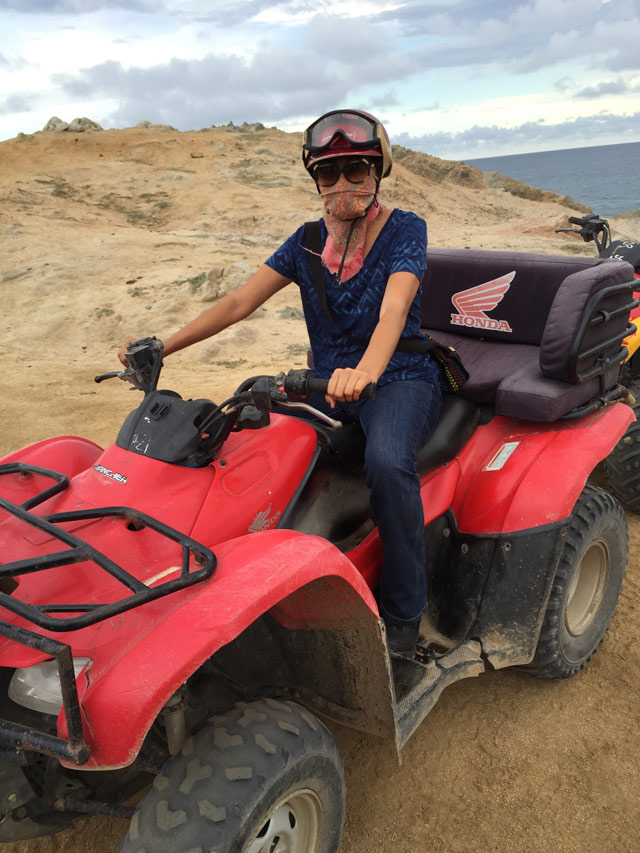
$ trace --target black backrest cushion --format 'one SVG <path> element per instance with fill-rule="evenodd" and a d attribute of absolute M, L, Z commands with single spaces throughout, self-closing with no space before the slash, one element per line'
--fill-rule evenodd
<path fill-rule="evenodd" d="M 570 275 L 598 264 L 598 258 L 568 257 L 526 253 L 476 250 L 472 249 L 428 249 L 427 268 L 423 281 L 422 326 L 435 330 L 450 331 L 488 340 L 520 344 L 540 345 L 549 312 L 561 283 Z"/>
<path fill-rule="evenodd" d="M 540 347 L 540 369 L 545 376 L 569 382 L 576 381 L 569 373 L 569 357 L 584 308 L 590 298 L 607 287 L 624 284 L 633 280 L 633 268 L 627 263 L 610 260 L 601 260 L 597 265 L 568 276 L 559 288 L 550 310 Z M 582 352 L 600 341 L 604 341 L 618 334 L 622 335 L 629 321 L 629 316 L 626 312 L 590 329 L 585 334 L 581 348 Z M 630 295 L 627 290 L 620 293 L 606 296 L 600 307 L 606 311 L 613 311 L 629 302 Z M 596 355 L 590 361 L 584 360 L 577 366 L 581 372 L 595 364 Z M 606 354 L 613 355 L 621 346 L 616 342 L 608 347 Z"/>

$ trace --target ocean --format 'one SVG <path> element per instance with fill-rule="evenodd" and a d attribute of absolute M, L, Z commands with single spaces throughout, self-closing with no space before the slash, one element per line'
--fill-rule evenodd
<path fill-rule="evenodd" d="M 613 216 L 622 212 L 640 209 L 640 142 L 609 145 L 472 159 L 465 162 L 483 171 L 496 171 L 504 175 L 544 190 L 552 190 L 561 195 L 569 195 L 575 201 L 586 205 L 596 214 L 603 216 Z"/>

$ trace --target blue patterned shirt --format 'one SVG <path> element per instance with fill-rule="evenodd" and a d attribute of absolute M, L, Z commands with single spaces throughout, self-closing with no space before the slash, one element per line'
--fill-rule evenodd
<path fill-rule="evenodd" d="M 324 267 L 327 301 L 335 326 L 323 312 L 315 286 L 303 225 L 265 262 L 275 271 L 299 285 L 314 362 L 314 374 L 328 379 L 336 368 L 356 367 L 363 355 L 363 347 L 353 343 L 353 339 L 368 341 L 377 325 L 382 301 L 390 274 L 407 270 L 421 281 L 426 267 L 427 234 L 425 221 L 411 212 L 394 209 L 373 244 L 360 271 L 345 283 L 338 283 L 336 276 Z M 395 352 L 378 382 L 380 386 L 403 379 L 424 379 L 438 384 L 437 368 L 428 354 Z M 421 285 L 410 307 L 401 338 L 419 337 Z M 320 220 L 322 244 L 326 242 L 327 232 L 324 220 Z"/>

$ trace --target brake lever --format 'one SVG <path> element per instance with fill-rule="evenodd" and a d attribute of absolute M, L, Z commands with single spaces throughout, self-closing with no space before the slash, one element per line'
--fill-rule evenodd
<path fill-rule="evenodd" d="M 300 409 L 306 411 L 336 430 L 342 429 L 343 425 L 341 421 L 332 418 L 323 412 L 311 406 L 307 403 L 288 401 L 286 402 L 279 402 L 278 405 L 284 408 Z"/>
<path fill-rule="evenodd" d="M 109 372 L 104 374 L 98 375 L 94 377 L 94 383 L 100 383 L 108 379 L 117 378 L 121 378 L 123 372 L 119 371 L 115 371 L 113 372 Z"/>
<path fill-rule="evenodd" d="M 115 371 L 95 376 L 93 381 L 96 383 L 100 383 L 106 380 L 114 378 L 118 378 L 124 381 L 130 382 L 135 389 L 140 389 L 140 385 L 135 372 L 131 367 L 129 367 L 121 371 Z"/>

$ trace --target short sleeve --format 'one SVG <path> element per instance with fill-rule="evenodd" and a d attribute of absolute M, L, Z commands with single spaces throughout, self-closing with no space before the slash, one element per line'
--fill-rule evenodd
<path fill-rule="evenodd" d="M 300 254 L 300 246 L 302 242 L 302 236 L 303 226 L 291 235 L 265 262 L 269 266 L 281 275 L 293 281 L 298 282 L 298 261 Z"/>
<path fill-rule="evenodd" d="M 390 274 L 401 271 L 407 271 L 414 274 L 421 282 L 426 268 L 427 233 L 426 222 L 415 214 L 409 214 L 403 223 L 393 247 L 391 262 Z"/>

